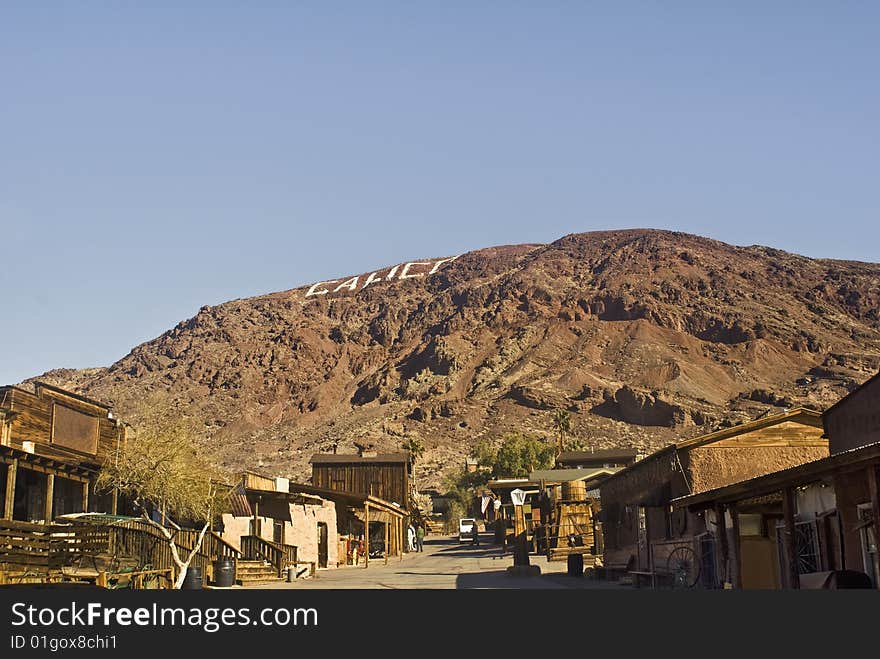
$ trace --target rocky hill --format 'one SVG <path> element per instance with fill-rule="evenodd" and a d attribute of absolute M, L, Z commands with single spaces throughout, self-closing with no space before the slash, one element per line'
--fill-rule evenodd
<path fill-rule="evenodd" d="M 38 378 L 113 404 L 119 414 L 136 424 L 137 403 L 146 400 L 197 421 L 218 461 L 231 468 L 249 467 L 297 478 L 308 477 L 308 456 L 319 451 L 354 452 L 356 445 L 394 451 L 407 436 L 422 438 L 428 450 L 416 470 L 421 486 L 438 485 L 442 474 L 461 465 L 467 452 L 481 437 L 498 442 L 506 432 L 517 431 L 553 438 L 549 420 L 555 408 L 569 409 L 575 429 L 567 447 L 660 447 L 675 437 L 690 436 L 778 408 L 800 404 L 823 408 L 880 368 L 880 264 L 812 259 L 760 246 L 739 247 L 687 234 L 650 230 L 628 230 L 569 235 L 551 244 L 505 246 L 391 266 L 378 271 L 209 307 L 105 368 L 51 371 Z"/>

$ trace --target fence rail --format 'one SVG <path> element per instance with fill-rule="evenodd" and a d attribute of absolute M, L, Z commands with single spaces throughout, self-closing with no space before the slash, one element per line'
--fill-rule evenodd
<path fill-rule="evenodd" d="M 42 524 L 0 519 L 0 572 L 20 572 L 48 581 L 55 578 L 49 574 L 70 566 L 112 573 L 122 570 L 146 572 L 158 571 L 164 574 L 170 570 L 172 576 L 177 570 L 169 541 L 162 531 L 145 521 L 133 520 L 106 525 L 78 524 Z M 214 559 L 227 558 L 236 561 L 241 558 L 241 552 L 212 531 L 206 533 L 201 546 L 189 564 L 209 573 Z M 200 531 L 189 529 L 171 531 L 180 556 L 185 559 L 196 545 Z M 282 549 L 282 559 L 288 555 Z"/>

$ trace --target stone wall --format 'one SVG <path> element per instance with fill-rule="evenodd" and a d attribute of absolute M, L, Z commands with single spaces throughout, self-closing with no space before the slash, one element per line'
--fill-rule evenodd
<path fill-rule="evenodd" d="M 297 555 L 299 561 L 318 561 L 318 522 L 327 523 L 328 541 L 328 568 L 336 568 L 338 558 L 338 548 L 336 508 L 332 501 L 325 501 L 321 504 L 289 504 L 289 520 L 285 520 L 284 543 L 298 547 Z M 223 514 L 224 529 L 221 537 L 230 544 L 240 550 L 240 537 L 248 534 L 252 517 L 237 517 L 230 514 Z M 273 527 L 275 518 L 260 516 L 260 538 L 273 541 Z"/>

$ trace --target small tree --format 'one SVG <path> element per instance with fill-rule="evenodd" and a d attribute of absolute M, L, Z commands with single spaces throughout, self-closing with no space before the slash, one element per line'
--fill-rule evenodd
<path fill-rule="evenodd" d="M 402 448 L 407 451 L 408 451 L 411 456 L 413 463 L 417 462 L 424 455 L 425 449 L 423 441 L 417 437 L 407 437 L 402 444 Z"/>
<path fill-rule="evenodd" d="M 222 506 L 228 495 L 228 488 L 220 485 L 220 475 L 199 450 L 193 432 L 182 422 L 150 411 L 142 420 L 134 432 L 128 434 L 124 444 L 116 455 L 111 456 L 103 467 L 96 483 L 96 489 L 106 491 L 115 489 L 127 496 L 140 511 L 144 521 L 160 531 L 167 540 L 178 572 L 174 587 L 179 589 L 182 585 L 189 565 L 201 546 L 215 514 L 222 511 Z M 171 520 L 170 515 L 202 525 L 195 544 L 186 556 L 182 557 L 174 537 L 181 527 Z M 165 524 L 158 523 L 151 515 L 152 510 L 159 510 Z"/>
<path fill-rule="evenodd" d="M 506 436 L 498 451 L 492 474 L 497 478 L 503 478 L 526 477 L 532 471 L 536 469 L 549 468 L 552 464 L 554 457 L 553 447 L 540 440 L 516 433 Z"/>
<path fill-rule="evenodd" d="M 557 434 L 558 440 L 558 454 L 563 451 L 564 438 L 572 433 L 572 423 L 570 415 L 568 411 L 563 409 L 557 409 L 552 416 L 552 425 Z"/>

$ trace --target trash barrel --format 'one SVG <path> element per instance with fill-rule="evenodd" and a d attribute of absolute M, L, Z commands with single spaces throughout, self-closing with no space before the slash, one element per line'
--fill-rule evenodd
<path fill-rule="evenodd" d="M 292 582 L 296 581 L 296 565 L 289 565 L 286 570 L 286 582 Z"/>
<path fill-rule="evenodd" d="M 197 566 L 188 566 L 185 577 L 181 588 L 185 590 L 194 589 L 203 589 L 203 579 L 202 568 Z"/>
<path fill-rule="evenodd" d="M 583 554 L 569 554 L 567 558 L 567 574 L 570 576 L 579 577 L 583 577 L 584 569 L 583 558 Z"/>
<path fill-rule="evenodd" d="M 233 559 L 229 558 L 221 558 L 214 561 L 213 565 L 214 573 L 214 582 L 217 587 L 230 587 L 234 585 L 235 577 L 235 563 Z"/>

